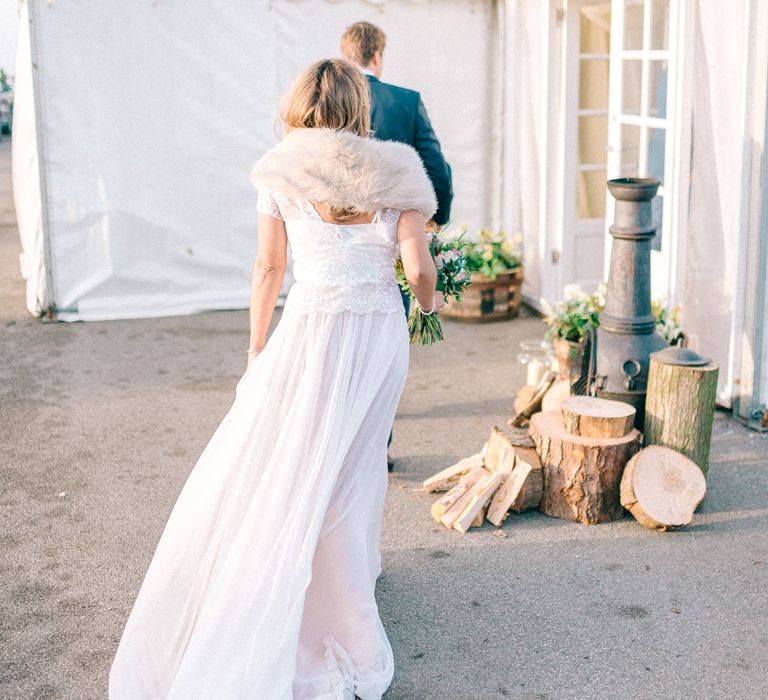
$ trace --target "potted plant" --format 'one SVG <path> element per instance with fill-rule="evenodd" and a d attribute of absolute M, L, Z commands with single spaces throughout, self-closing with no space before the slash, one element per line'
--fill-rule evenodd
<path fill-rule="evenodd" d="M 564 291 L 564 299 L 552 307 L 544 299 L 540 300 L 545 312 L 544 321 L 549 327 L 546 336 L 552 343 L 561 378 L 569 377 L 572 369 L 577 369 L 581 362 L 582 344 L 592 328 L 599 326 L 599 314 L 605 303 L 604 292 L 605 288 L 603 284 L 592 294 L 585 293 L 576 285 L 567 285 Z"/>
<path fill-rule="evenodd" d="M 504 230 L 495 231 L 484 229 L 478 233 L 476 240 L 468 240 L 464 239 L 465 231 L 461 235 L 461 251 L 467 260 L 467 268 L 470 273 L 471 284 L 462 298 L 461 302 L 448 304 L 441 313 L 446 316 L 463 320 L 482 321 L 508 318 L 517 315 L 520 306 L 523 275 L 522 257 L 520 248 L 522 238 L 519 234 L 511 238 Z"/>
<path fill-rule="evenodd" d="M 572 370 L 578 370 L 581 363 L 583 343 L 591 329 L 599 327 L 599 315 L 605 304 L 605 292 L 606 286 L 603 282 L 592 294 L 587 294 L 576 285 L 567 285 L 564 290 L 564 299 L 552 307 L 542 298 L 541 303 L 545 312 L 544 321 L 549 327 L 545 337 L 552 342 L 561 378 L 568 378 Z M 681 343 L 684 339 L 680 321 L 681 309 L 679 305 L 669 307 L 663 299 L 652 300 L 652 312 L 656 319 L 656 330 L 671 344 Z"/>

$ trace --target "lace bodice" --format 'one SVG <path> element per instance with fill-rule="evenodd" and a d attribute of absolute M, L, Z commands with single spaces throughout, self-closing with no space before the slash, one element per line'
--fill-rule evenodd
<path fill-rule="evenodd" d="M 379 212 L 375 221 L 367 224 L 332 224 L 324 222 L 310 202 L 290 199 L 274 191 L 260 190 L 257 207 L 258 211 L 284 221 L 293 260 L 293 273 L 295 281 L 286 300 L 285 311 L 302 313 L 351 311 L 359 313 L 380 312 L 403 312 L 403 306 L 394 272 L 397 224 L 401 211 L 393 209 L 384 209 Z"/>

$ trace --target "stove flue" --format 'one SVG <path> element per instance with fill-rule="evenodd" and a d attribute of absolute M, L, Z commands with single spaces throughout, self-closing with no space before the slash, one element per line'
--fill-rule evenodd
<path fill-rule="evenodd" d="M 595 374 L 593 378 L 593 389 L 598 396 L 630 403 L 637 409 L 636 425 L 642 430 L 650 354 L 669 345 L 655 330 L 655 319 L 652 313 L 650 282 L 651 242 L 657 231 L 653 222 L 651 201 L 659 188 L 659 180 L 651 178 L 621 178 L 608 181 L 608 189 L 616 201 L 614 221 L 609 231 L 613 239 L 605 308 L 600 315 L 600 323 L 597 333 Z"/>

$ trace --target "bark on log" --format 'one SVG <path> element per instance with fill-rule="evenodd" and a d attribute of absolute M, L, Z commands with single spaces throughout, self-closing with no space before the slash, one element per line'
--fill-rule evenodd
<path fill-rule="evenodd" d="M 706 476 L 708 469 L 713 417 L 715 408 L 718 373 L 718 364 L 711 362 L 702 366 L 693 366 L 662 364 L 651 357 L 645 411 L 645 444 L 666 446 L 681 453 L 694 461 Z"/>
<path fill-rule="evenodd" d="M 678 452 L 664 446 L 649 446 L 642 450 L 631 459 L 625 468 L 620 487 L 622 505 L 627 508 L 639 523 L 649 528 L 665 530 L 689 524 L 698 505 L 703 501 L 706 491 L 706 479 L 697 464 Z"/>
<path fill-rule="evenodd" d="M 540 505 L 541 499 L 543 495 L 543 470 L 537 454 L 536 455 L 534 450 L 535 460 L 532 456 L 525 460 L 521 459 L 519 460 L 515 471 L 519 470 L 521 474 L 517 475 L 513 471 L 513 476 L 522 481 L 522 485 L 516 497 L 512 503 L 509 510 L 517 513 L 521 513 L 536 508 Z"/>
<path fill-rule="evenodd" d="M 565 430 L 561 414 L 557 412 L 547 412 L 534 415 L 531 421 L 530 432 L 535 442 L 542 466 L 544 487 L 539 507 L 542 512 L 551 516 L 589 524 L 609 521 L 623 517 L 623 509 L 620 502 L 619 489 L 622 472 L 629 459 L 639 450 L 641 435 L 635 428 L 626 436 L 618 438 L 588 438 L 570 434 Z"/>
<path fill-rule="evenodd" d="M 487 443 L 488 447 L 485 457 L 484 465 L 490 472 L 507 474 L 511 473 L 515 463 L 515 455 L 518 450 L 528 450 L 532 451 L 536 448 L 526 429 L 510 429 L 504 430 L 494 425 Z"/>
<path fill-rule="evenodd" d="M 569 433 L 586 437 L 609 438 L 622 437 L 626 435 L 633 429 L 636 413 L 635 408 L 627 403 L 588 396 L 575 396 L 566 400 L 562 405 L 562 412 L 565 428 Z"/>

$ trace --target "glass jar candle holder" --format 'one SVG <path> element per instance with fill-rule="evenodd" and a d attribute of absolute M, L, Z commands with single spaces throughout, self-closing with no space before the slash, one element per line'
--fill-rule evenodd
<path fill-rule="evenodd" d="M 552 344 L 546 341 L 539 339 L 533 340 L 525 340 L 520 342 L 521 351 L 517 356 L 517 361 L 522 368 L 526 385 L 537 386 L 547 371 L 549 370 L 553 363 Z"/>

